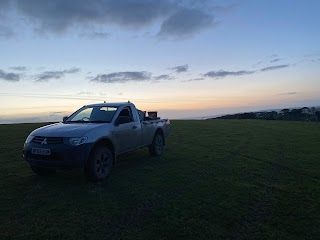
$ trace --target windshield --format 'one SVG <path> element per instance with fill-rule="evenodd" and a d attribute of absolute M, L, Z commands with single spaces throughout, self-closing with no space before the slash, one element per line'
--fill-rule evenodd
<path fill-rule="evenodd" d="M 79 110 L 70 116 L 65 122 L 66 123 L 110 123 L 117 109 L 116 107 L 96 106 L 93 106 L 89 107 L 85 107 Z"/>

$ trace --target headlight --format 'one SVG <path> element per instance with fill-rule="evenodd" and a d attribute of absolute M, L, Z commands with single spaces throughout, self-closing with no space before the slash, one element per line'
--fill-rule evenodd
<path fill-rule="evenodd" d="M 87 137 L 78 137 L 74 138 L 70 138 L 69 141 L 71 145 L 78 146 L 83 144 L 87 141 Z"/>
<path fill-rule="evenodd" d="M 25 143 L 27 144 L 31 142 L 34 137 L 35 136 L 29 135 L 26 140 Z"/>

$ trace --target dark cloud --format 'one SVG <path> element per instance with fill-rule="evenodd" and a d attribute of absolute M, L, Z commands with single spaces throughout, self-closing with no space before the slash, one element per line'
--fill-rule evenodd
<path fill-rule="evenodd" d="M 2 70 L 0 70 L 0 80 L 4 80 L 10 82 L 16 82 L 20 81 L 20 74 L 18 74 L 10 72 L 6 72 Z"/>
<path fill-rule="evenodd" d="M 11 38 L 15 35 L 14 31 L 10 28 L 6 26 L 0 25 L 0 38 Z"/>
<path fill-rule="evenodd" d="M 83 33 L 79 35 L 80 37 L 94 39 L 106 39 L 110 37 L 111 35 L 111 33 L 105 32 L 94 32 L 90 33 Z"/>
<path fill-rule="evenodd" d="M 119 83 L 134 82 L 132 81 L 139 82 L 143 82 L 152 80 L 152 74 L 149 72 L 144 71 L 136 72 L 131 72 L 127 71 L 129 72 L 117 72 L 106 74 L 100 74 L 96 76 L 91 78 L 91 81 L 97 82 L 108 83 Z"/>
<path fill-rule="evenodd" d="M 35 76 L 35 81 L 38 82 L 47 82 L 52 79 L 60 79 L 64 77 L 66 73 L 67 74 L 72 74 L 80 72 L 80 69 L 78 68 L 70 68 L 72 69 L 68 69 L 60 71 L 46 71 L 42 73 Z"/>
<path fill-rule="evenodd" d="M 22 66 L 13 66 L 15 67 L 10 67 L 11 70 L 18 71 L 25 71 L 28 69 L 26 67 Z"/>
<path fill-rule="evenodd" d="M 79 68 L 73 67 L 75 68 L 68 69 L 63 71 L 64 73 L 71 74 L 77 73 L 81 71 L 81 69 Z"/>
<path fill-rule="evenodd" d="M 238 76 L 247 75 L 255 73 L 255 71 L 227 71 L 222 70 L 218 71 L 212 71 L 208 72 L 203 76 L 213 78 L 219 79 L 217 78 L 223 78 L 231 76 Z"/>
<path fill-rule="evenodd" d="M 170 37 L 179 38 L 189 37 L 205 29 L 213 26 L 214 22 L 214 16 L 200 9 L 192 9 L 182 8 L 176 12 L 163 22 L 158 36 L 162 38 Z"/>
<path fill-rule="evenodd" d="M 51 79 L 59 79 L 63 77 L 64 75 L 65 74 L 61 71 L 48 71 L 44 72 L 40 74 L 35 77 L 37 83 L 38 82 L 46 82 L 50 80 Z"/>
<path fill-rule="evenodd" d="M 270 63 L 272 63 L 277 62 L 281 60 L 281 58 L 277 58 L 270 61 Z"/>
<path fill-rule="evenodd" d="M 33 0 L 12 0 L 15 9 L 31 20 L 37 22 L 41 31 L 47 31 L 62 32 L 75 26 L 91 24 L 91 26 L 96 24 L 101 25 L 109 24 L 125 27 L 133 27 L 131 28 L 141 27 L 152 23 L 159 18 L 164 17 L 171 13 L 171 9 L 177 8 L 177 4 L 169 0 L 164 0 L 160 1 L 154 0 L 94 0 L 90 1 L 84 0 L 57 0 L 53 1 Z"/>
<path fill-rule="evenodd" d="M 299 93 L 295 92 L 286 92 L 288 93 L 283 93 L 277 95 L 295 95 Z"/>
<path fill-rule="evenodd" d="M 189 67 L 186 63 L 185 65 L 178 66 L 169 68 L 170 70 L 174 70 L 176 73 L 187 72 Z"/>
<path fill-rule="evenodd" d="M 259 70 L 264 72 L 265 71 L 270 71 L 280 69 L 286 68 L 290 66 L 291 65 L 287 64 L 285 65 L 277 65 L 264 68 L 263 68 Z"/>
<path fill-rule="evenodd" d="M 23 19 L 29 21 L 37 32 L 46 33 L 61 33 L 73 28 L 82 28 L 101 29 L 101 27 L 116 26 L 136 31 L 138 29 L 155 24 L 160 24 L 160 29 L 158 36 L 165 38 L 169 37 L 180 38 L 189 37 L 209 27 L 213 26 L 214 20 L 213 12 L 221 11 L 222 7 L 214 7 L 208 0 L 196 5 L 194 0 L 185 0 L 181 1 L 167 0 L 94 0 L 90 1 L 86 0 L 56 0 L 52 1 L 36 0 L 11 0 L 11 4 L 7 4 L 7 1 L 1 0 L 0 6 L 7 11 L 11 11 L 22 15 Z M 106 37 L 106 35 L 97 34 L 100 37 Z"/>
<path fill-rule="evenodd" d="M 173 78 L 171 76 L 167 74 L 162 74 L 164 75 L 161 75 L 153 77 L 153 79 L 158 81 L 159 80 L 170 80 Z"/>

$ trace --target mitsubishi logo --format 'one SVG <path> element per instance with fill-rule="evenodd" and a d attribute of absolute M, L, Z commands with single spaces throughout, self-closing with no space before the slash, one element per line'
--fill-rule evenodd
<path fill-rule="evenodd" d="M 47 142 L 47 138 L 45 138 L 41 143 L 41 144 L 45 144 L 46 146 Z"/>

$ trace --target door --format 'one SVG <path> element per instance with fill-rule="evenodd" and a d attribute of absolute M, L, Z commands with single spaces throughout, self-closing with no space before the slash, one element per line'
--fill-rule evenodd
<path fill-rule="evenodd" d="M 123 123 L 115 126 L 114 128 L 113 135 L 117 144 L 119 153 L 125 152 L 130 150 L 138 148 L 140 146 L 141 126 L 140 122 L 136 119 L 135 120 L 130 107 L 131 106 L 128 106 L 123 109 L 119 114 L 119 116 L 125 117 L 129 117 L 130 118 L 129 122 Z"/>

